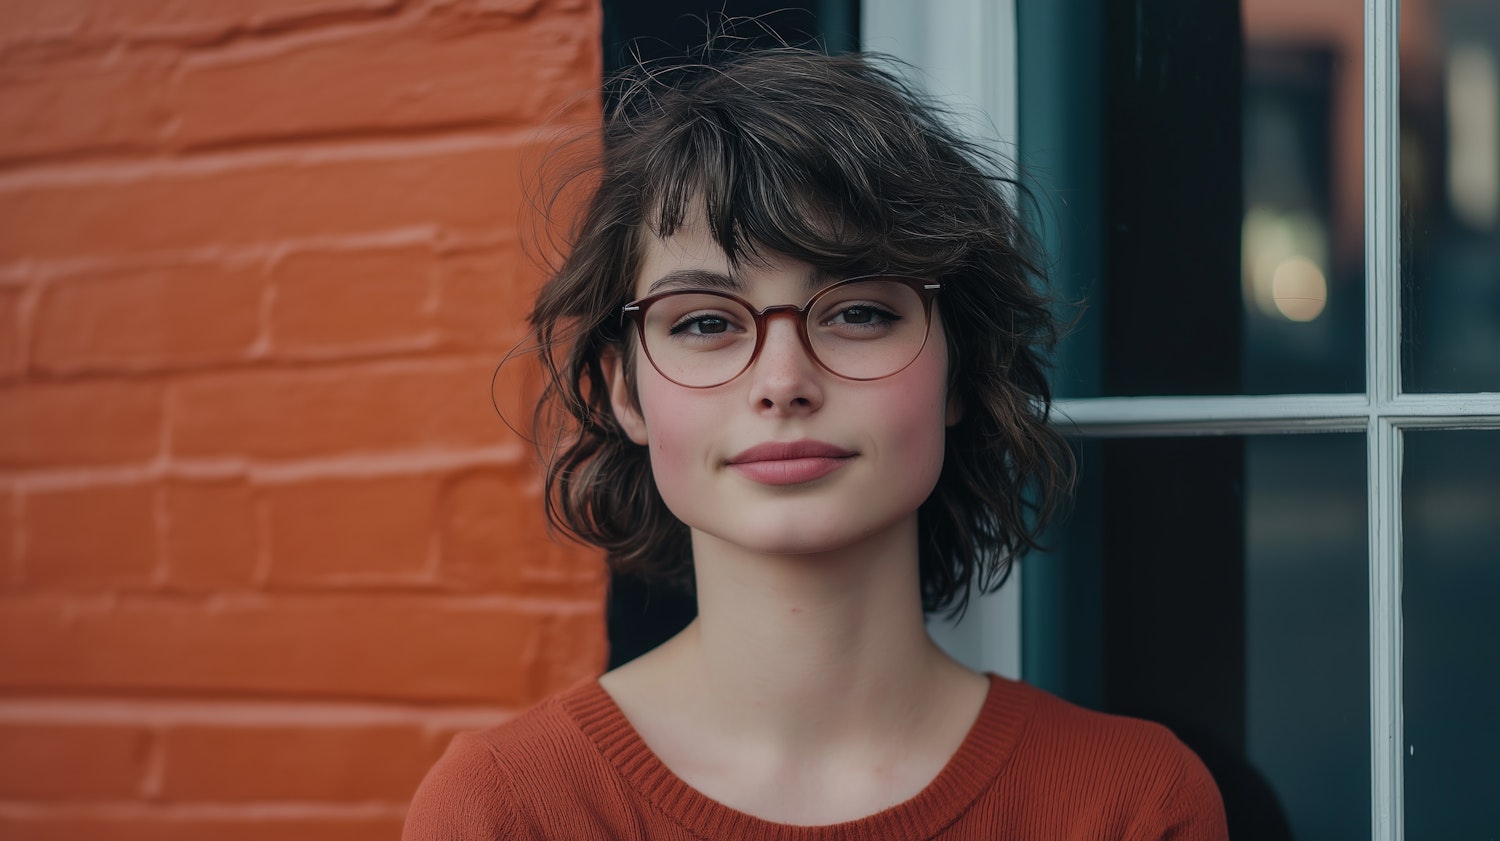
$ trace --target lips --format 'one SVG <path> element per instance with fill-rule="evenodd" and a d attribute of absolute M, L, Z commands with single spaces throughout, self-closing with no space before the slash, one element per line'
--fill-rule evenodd
<path fill-rule="evenodd" d="M 793 442 L 768 442 L 751 447 L 732 457 L 726 462 L 727 466 L 749 479 L 765 485 L 792 485 L 814 481 L 830 474 L 847 464 L 857 453 L 824 442 L 812 440 L 802 440 Z"/>

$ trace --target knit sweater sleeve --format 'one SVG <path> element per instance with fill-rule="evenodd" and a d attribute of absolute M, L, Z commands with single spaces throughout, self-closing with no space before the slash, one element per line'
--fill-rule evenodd
<path fill-rule="evenodd" d="M 1154 811 L 1150 820 L 1134 827 L 1129 837 L 1132 841 L 1226 841 L 1229 837 L 1222 798 L 1210 773 L 1200 760 L 1190 749 L 1178 742 L 1177 763 L 1178 767 L 1173 784 L 1164 792 L 1159 809 Z"/>
<path fill-rule="evenodd" d="M 403 841 L 490 841 L 526 838 L 530 835 L 520 814 L 521 808 L 513 794 L 507 776 L 488 745 L 474 733 L 457 736 L 420 785 L 408 810 L 402 837 Z"/>

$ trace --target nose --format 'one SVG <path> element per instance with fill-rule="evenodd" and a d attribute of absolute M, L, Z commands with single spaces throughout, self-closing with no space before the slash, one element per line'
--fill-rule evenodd
<path fill-rule="evenodd" d="M 748 372 L 751 378 L 750 398 L 758 410 L 779 413 L 814 412 L 823 402 L 822 369 L 810 355 L 800 336 L 801 314 L 789 307 L 781 312 L 767 313 L 759 355 Z"/>

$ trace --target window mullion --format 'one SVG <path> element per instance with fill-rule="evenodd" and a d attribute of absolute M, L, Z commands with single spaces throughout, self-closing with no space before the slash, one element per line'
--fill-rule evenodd
<path fill-rule="evenodd" d="M 1375 841 L 1400 841 L 1404 838 L 1401 587 L 1401 430 L 1387 414 L 1400 392 L 1399 9 L 1398 0 L 1365 0 L 1365 195 L 1367 380 L 1370 405 L 1368 456 L 1370 556 L 1370 602 L 1372 825 Z"/>
<path fill-rule="evenodd" d="M 1237 395 L 1079 398 L 1054 401 L 1052 422 L 1066 434 L 1087 437 L 1105 437 L 1222 434 L 1237 435 L 1349 431 L 1366 433 L 1372 414 L 1394 423 L 1401 428 L 1500 429 L 1500 393 L 1468 394 L 1405 394 L 1377 407 L 1363 394 Z"/>

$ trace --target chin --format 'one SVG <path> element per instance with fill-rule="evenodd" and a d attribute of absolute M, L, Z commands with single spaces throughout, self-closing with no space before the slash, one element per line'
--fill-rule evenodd
<path fill-rule="evenodd" d="M 699 528 L 688 522 L 694 529 L 747 552 L 766 555 L 807 556 L 834 553 L 858 547 L 871 541 L 887 541 L 893 538 L 892 531 L 901 527 L 908 518 L 915 527 L 915 511 L 894 513 L 887 517 L 873 516 L 870 510 L 859 511 L 857 517 L 846 511 L 840 512 L 821 510 L 814 506 L 803 505 L 795 510 L 764 513 L 758 517 L 747 517 L 735 523 Z"/>

